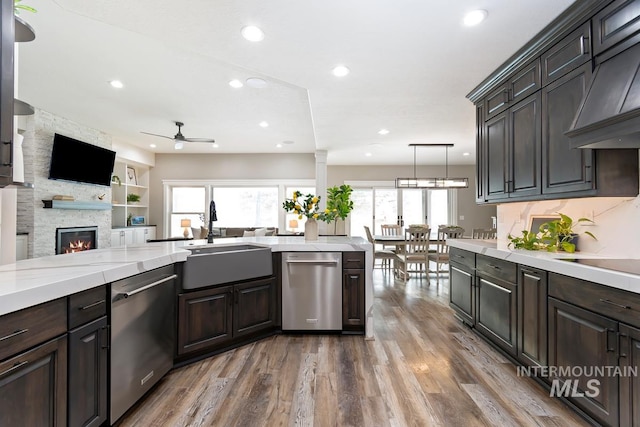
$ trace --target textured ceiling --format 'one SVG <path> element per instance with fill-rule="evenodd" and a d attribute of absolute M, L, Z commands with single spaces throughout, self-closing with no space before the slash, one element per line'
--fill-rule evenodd
<path fill-rule="evenodd" d="M 412 164 L 414 155 L 409 143 L 455 143 L 449 151 L 449 164 L 470 164 L 474 162 L 474 107 L 464 96 L 573 2 L 566 0 L 462 0 L 454 2 L 427 0 L 261 0 L 91 0 L 23 0 L 38 10 L 35 14 L 24 12 L 19 15 L 35 28 L 36 40 L 19 45 L 19 98 L 39 108 L 111 134 L 115 139 L 155 152 L 174 152 L 172 140 L 141 134 L 147 132 L 171 136 L 177 131 L 173 121 L 184 121 L 183 135 L 195 138 L 215 138 L 220 148 L 202 143 L 188 143 L 182 152 L 260 153 L 328 151 L 328 164 Z M 463 13 L 480 7 L 489 11 L 488 19 L 478 27 L 468 28 L 461 25 Z M 417 157 L 419 164 L 444 164 L 443 149 L 419 149 Z M 243 81 L 250 77 L 259 77 L 269 82 L 266 88 L 231 88 L 227 83 L 234 78 Z M 244 25 L 258 25 L 266 34 L 260 43 L 247 42 L 239 33 Z M 344 78 L 335 78 L 330 71 L 337 64 L 346 64 L 352 72 Z M 126 87 L 115 91 L 107 81 L 120 79 Z M 377 133 L 382 127 L 390 130 L 384 137 Z M 259 126 L 261 120 L 270 123 L 266 129 Z M 284 141 L 295 142 L 276 149 Z"/>

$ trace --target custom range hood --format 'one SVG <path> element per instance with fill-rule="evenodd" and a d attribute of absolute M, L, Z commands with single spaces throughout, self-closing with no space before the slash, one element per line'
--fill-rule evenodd
<path fill-rule="evenodd" d="M 600 64 L 595 69 L 588 88 L 572 125 L 566 135 L 571 138 L 571 144 L 573 148 L 594 148 L 598 149 L 619 148 L 640 148 L 640 43 Z"/>

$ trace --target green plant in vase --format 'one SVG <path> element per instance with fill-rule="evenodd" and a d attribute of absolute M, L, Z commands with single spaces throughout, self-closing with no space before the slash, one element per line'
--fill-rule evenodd
<path fill-rule="evenodd" d="M 540 236 L 536 233 L 530 232 L 526 230 L 522 230 L 522 236 L 513 236 L 510 234 L 508 234 L 508 238 L 510 241 L 507 247 L 513 247 L 514 249 L 537 250 L 545 249 L 547 245 L 541 240 Z"/>
<path fill-rule="evenodd" d="M 576 242 L 578 235 L 573 229 L 573 226 L 580 223 L 593 223 L 593 221 L 587 218 L 580 218 L 574 221 L 573 219 L 566 215 L 558 212 L 561 218 L 541 224 L 539 229 L 542 234 L 541 241 L 544 242 L 548 251 L 553 252 L 558 250 L 572 253 L 576 251 Z M 585 234 L 596 240 L 596 238 L 590 231 L 584 231 Z"/>
<path fill-rule="evenodd" d="M 127 202 L 130 203 L 136 203 L 140 201 L 141 199 L 141 197 L 137 194 L 133 193 L 129 193 L 128 195 L 127 193 Z"/>
<path fill-rule="evenodd" d="M 327 194 L 328 194 L 325 213 L 334 223 L 334 235 L 337 231 L 337 223 L 338 219 L 345 220 L 349 214 L 353 209 L 353 202 L 350 197 L 353 190 L 349 185 L 343 184 L 344 185 L 331 187 L 327 189 Z"/>

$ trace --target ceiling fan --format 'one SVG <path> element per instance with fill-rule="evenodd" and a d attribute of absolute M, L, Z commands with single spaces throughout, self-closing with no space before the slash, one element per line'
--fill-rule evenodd
<path fill-rule="evenodd" d="M 173 137 L 145 132 L 141 132 L 141 133 L 154 136 L 170 139 L 174 141 L 174 149 L 179 150 L 183 148 L 185 142 L 194 142 L 215 143 L 215 140 L 211 138 L 186 138 L 181 132 L 181 128 L 185 124 L 176 120 L 175 124 L 178 128 L 178 131 Z"/>

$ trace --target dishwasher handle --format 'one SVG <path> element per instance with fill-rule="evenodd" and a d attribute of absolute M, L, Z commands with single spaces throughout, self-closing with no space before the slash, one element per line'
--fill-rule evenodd
<path fill-rule="evenodd" d="M 292 264 L 331 264 L 336 265 L 340 261 L 333 259 L 335 260 L 286 260 L 287 263 Z"/>
<path fill-rule="evenodd" d="M 141 287 L 129 292 L 125 292 L 119 293 L 114 297 L 114 301 L 116 301 L 123 298 L 127 298 L 144 291 L 169 281 L 177 278 L 177 274 L 173 274 L 171 275 Z"/>

